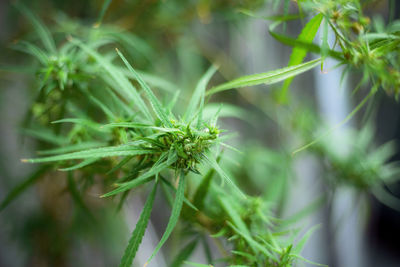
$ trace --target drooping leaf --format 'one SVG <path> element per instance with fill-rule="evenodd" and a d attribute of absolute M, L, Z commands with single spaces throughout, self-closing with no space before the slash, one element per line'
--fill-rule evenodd
<path fill-rule="evenodd" d="M 181 172 L 181 173 L 178 179 L 179 179 L 178 186 L 170 217 L 165 231 L 160 241 L 153 252 L 149 259 L 147 260 L 146 264 L 148 264 L 153 258 L 168 239 L 178 221 L 179 217 L 182 207 L 184 197 L 185 185 L 185 177 L 183 172 Z"/>
<path fill-rule="evenodd" d="M 217 86 L 212 88 L 206 92 L 206 95 L 211 95 L 222 91 L 249 86 L 264 84 L 268 85 L 276 83 L 305 72 L 311 69 L 320 64 L 321 59 L 315 59 L 302 64 L 297 65 L 283 68 L 264 73 L 256 74 L 249 75 L 238 78 L 223 84 Z"/>
<path fill-rule="evenodd" d="M 152 190 L 143 207 L 142 212 L 130 239 L 127 247 L 121 260 L 120 267 L 128 267 L 132 266 L 133 261 L 136 255 L 136 253 L 141 243 L 150 218 L 151 213 L 156 193 L 157 185 L 159 183 L 155 183 Z"/>

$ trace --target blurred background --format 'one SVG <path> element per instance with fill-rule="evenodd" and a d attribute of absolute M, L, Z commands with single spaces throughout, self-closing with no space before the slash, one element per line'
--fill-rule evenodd
<path fill-rule="evenodd" d="M 271 177 L 281 177 L 284 184 L 276 193 L 284 195 L 278 217 L 289 217 L 313 202 L 313 211 L 297 222 L 298 226 L 321 224 L 321 228 L 309 240 L 303 254 L 306 259 L 332 266 L 400 266 L 400 212 L 358 185 L 339 183 L 369 162 L 368 156 L 373 154 L 373 149 L 392 140 L 390 153 L 385 163 L 392 163 L 400 160 L 397 142 L 400 138 L 399 103 L 382 92 L 374 99 L 372 108 L 367 107 L 350 121 L 327 137 L 316 146 L 291 157 L 292 151 L 343 121 L 361 99 L 351 96 L 358 73 L 351 73 L 342 80 L 341 69 L 332 69 L 336 62 L 327 60 L 323 74 L 319 68 L 296 77 L 291 86 L 291 105 L 287 106 L 278 104 L 274 96 L 281 85 L 253 87 L 238 91 L 228 91 L 213 98 L 216 104 L 223 102 L 232 116 L 220 120 L 221 128 L 238 133 L 232 144 L 243 150 L 246 156 L 232 155 L 237 164 L 230 162 L 223 163 L 237 178 L 237 183 L 250 194 L 257 194 L 262 187 L 268 188 Z M 132 50 L 125 49 L 137 69 L 163 78 L 181 90 L 184 98 L 190 95 L 198 80 L 212 63 L 219 64 L 219 73 L 211 80 L 214 85 L 243 75 L 264 72 L 286 66 L 292 49 L 275 40 L 269 33 L 270 21 L 246 15 L 240 9 L 252 10 L 261 16 L 273 15 L 272 10 L 279 14 L 282 6 L 273 7 L 272 1 L 245 0 L 239 1 L 113 0 L 105 14 L 103 23 L 131 33 Z M 131 197 L 120 213 L 115 212 L 115 203 L 107 199 L 98 199 L 100 188 L 92 188 L 84 199 L 98 219 L 95 224 L 83 213 L 65 189 L 69 185 L 65 176 L 55 171 L 44 176 L 0 213 L 0 266 L 114 266 L 118 264 L 143 205 L 144 198 L 137 194 Z M 29 67 L 35 61 L 11 47 L 20 40 L 34 38 L 31 24 L 10 2 L 3 0 L 0 4 L 0 134 L 0 201 L 15 186 L 35 172 L 40 172 L 39 166 L 21 163 L 19 159 L 33 156 L 38 146 L 34 138 L 27 137 L 22 125 L 25 115 L 29 112 L 37 82 Z M 73 34 L 95 26 L 104 1 L 60 0 L 22 1 L 57 34 L 68 32 Z M 134 266 L 142 266 L 159 240 L 169 212 L 162 199 L 156 199 L 156 208 Z M 368 1 L 366 14 L 387 23 L 391 13 L 398 19 L 400 5 L 397 1 Z M 170 247 L 177 246 L 171 241 L 149 266 L 168 266 Z M 395 182 L 385 187 L 391 196 L 400 198 L 400 182 Z M 302 25 L 287 22 L 286 33 L 294 37 L 301 31 Z M 290 2 L 289 11 L 296 12 L 296 5 Z M 199 250 L 194 257 L 200 259 L 205 256 Z M 335 184 L 334 193 L 326 188 Z M 353 144 L 357 144 L 357 153 L 353 153 Z"/>

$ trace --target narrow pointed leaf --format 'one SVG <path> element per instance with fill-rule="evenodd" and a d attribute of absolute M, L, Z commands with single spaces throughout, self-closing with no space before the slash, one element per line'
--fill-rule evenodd
<path fill-rule="evenodd" d="M 58 161 L 75 159 L 96 158 L 100 158 L 116 156 L 129 156 L 155 153 L 154 149 L 145 149 L 139 148 L 135 145 L 122 145 L 118 146 L 99 148 L 86 150 L 84 151 L 68 153 L 66 154 L 47 157 L 32 159 L 24 159 L 21 161 L 26 162 L 34 163 L 47 162 Z"/>
<path fill-rule="evenodd" d="M 104 0 L 98 19 L 95 25 L 95 27 L 99 27 L 103 20 L 105 14 L 108 8 L 112 1 L 113 0 Z"/>
<path fill-rule="evenodd" d="M 213 168 L 215 169 L 215 170 L 221 177 L 222 178 L 229 183 L 238 194 L 244 198 L 246 198 L 245 194 L 239 189 L 231 179 L 221 168 L 214 157 L 209 153 L 208 155 L 203 155 L 202 159 L 207 163 Z"/>
<path fill-rule="evenodd" d="M 104 143 L 96 142 L 83 142 L 85 143 L 80 143 L 62 147 L 56 148 L 55 149 L 41 150 L 37 152 L 40 155 L 51 155 L 62 154 L 89 149 L 97 147 L 100 147 L 105 145 Z"/>
<path fill-rule="evenodd" d="M 200 79 L 196 87 L 190 100 L 184 116 L 187 122 L 191 117 L 195 115 L 195 112 L 198 107 L 199 103 L 204 105 L 204 96 L 207 84 L 215 72 L 216 72 L 217 68 L 213 64 L 207 71 Z"/>
<path fill-rule="evenodd" d="M 171 215 L 168 224 L 164 233 L 160 241 L 153 252 L 151 256 L 147 261 L 147 263 L 149 263 L 157 253 L 167 240 L 170 235 L 175 227 L 176 223 L 177 224 L 182 207 L 184 197 L 185 185 L 185 177 L 183 173 L 183 171 L 179 177 L 179 181 L 177 190 L 175 200 L 173 204 Z"/>
<path fill-rule="evenodd" d="M 127 78 L 120 72 L 105 58 L 97 52 L 90 47 L 77 40 L 73 38 L 70 38 L 69 41 L 80 47 L 83 50 L 94 58 L 107 72 L 113 80 L 115 84 L 111 84 L 116 91 L 123 94 L 129 101 L 133 101 L 134 104 L 137 105 L 139 111 L 145 115 L 147 119 L 152 120 L 152 116 L 143 100 Z M 116 84 L 119 87 L 115 87 Z"/>
<path fill-rule="evenodd" d="M 134 188 L 150 181 L 154 178 L 153 177 L 174 163 L 177 159 L 175 156 L 175 160 L 168 160 L 161 163 L 156 164 L 148 171 L 132 181 L 120 184 L 118 188 L 101 196 L 102 197 L 107 197 L 126 191 Z"/>
<path fill-rule="evenodd" d="M 38 34 L 43 44 L 49 52 L 56 54 L 56 46 L 54 40 L 51 35 L 50 32 L 47 27 L 45 27 L 43 23 L 24 5 L 19 2 L 15 2 L 14 4 L 20 12 L 24 14 L 30 21 L 34 27 L 35 30 Z"/>
<path fill-rule="evenodd" d="M 311 69 L 320 64 L 321 59 L 317 59 L 301 64 L 283 68 L 264 73 L 256 74 L 249 75 L 241 77 L 220 85 L 212 88 L 208 91 L 207 91 L 206 95 L 211 95 L 222 91 L 249 86 L 264 84 L 268 85 L 276 83 L 305 72 Z"/>
<path fill-rule="evenodd" d="M 172 128 L 172 124 L 171 123 L 168 119 L 168 115 L 164 110 L 161 104 L 156 97 L 152 91 L 146 83 L 133 68 L 119 50 L 116 51 L 126 66 L 131 72 L 139 83 L 145 92 L 153 108 L 153 109 L 157 116 L 165 126 Z"/>
<path fill-rule="evenodd" d="M 300 34 L 296 40 L 300 41 L 307 43 L 312 43 L 319 28 L 323 17 L 321 13 L 312 18 L 305 26 Z M 306 49 L 299 47 L 294 47 L 289 60 L 288 66 L 292 66 L 300 64 L 304 59 L 308 51 Z M 290 85 L 294 77 L 292 77 L 285 80 L 282 87 L 279 98 L 280 98 L 280 101 L 285 102 L 287 101 L 287 93 Z"/>
<path fill-rule="evenodd" d="M 98 158 L 88 158 L 77 164 L 66 168 L 61 168 L 58 170 L 63 171 L 69 171 L 77 169 L 82 168 L 91 164 L 100 159 Z"/>
<path fill-rule="evenodd" d="M 316 225 L 314 226 L 308 230 L 297 244 L 295 248 L 293 249 L 293 253 L 296 254 L 300 254 L 303 249 L 306 243 L 310 237 L 316 230 L 320 228 L 320 225 Z"/>
<path fill-rule="evenodd" d="M 141 244 L 143 237 L 149 221 L 156 193 L 157 183 L 155 183 L 151 192 L 144 205 L 142 212 L 130 239 L 127 247 L 121 260 L 120 267 L 128 267 L 132 266 L 133 261 L 135 257 L 140 244 Z"/>

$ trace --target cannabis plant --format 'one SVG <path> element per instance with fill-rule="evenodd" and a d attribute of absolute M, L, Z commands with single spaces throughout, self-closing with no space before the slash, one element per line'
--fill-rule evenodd
<path fill-rule="evenodd" d="M 34 62 L 29 70 L 35 82 L 31 93 L 35 96 L 23 121 L 23 133 L 38 140 L 39 153 L 21 161 L 42 166 L 7 195 L 0 204 L 1 211 L 25 189 L 47 176 L 57 179 L 67 179 L 66 190 L 71 196 L 76 207 L 81 210 L 88 226 L 100 224 L 101 218 L 95 211 L 97 206 L 84 198 L 92 193 L 120 211 L 131 195 L 145 195 L 146 200 L 121 258 L 120 266 L 132 266 L 160 197 L 172 208 L 163 233 L 145 264 L 149 264 L 171 237 L 180 244 L 168 259 L 168 266 L 209 266 L 217 264 L 233 266 L 290 266 L 303 262 L 320 265 L 300 256 L 306 242 L 318 227 L 299 227 L 298 220 L 321 207 L 313 203 L 289 217 L 283 217 L 289 184 L 293 181 L 293 156 L 306 149 L 320 159 L 326 173 L 325 180 L 331 189 L 343 184 L 361 192 L 372 192 L 382 197 L 381 184 L 396 180 L 398 165 L 387 163 L 395 151 L 391 142 L 371 153 L 372 130 L 370 126 L 349 135 L 350 151 L 343 155 L 332 146 L 331 133 L 353 117 L 381 89 L 397 99 L 400 76 L 398 52 L 399 38 L 398 21 L 385 26 L 381 21 L 372 21 L 364 15 L 362 1 L 298 1 L 294 9 L 299 14 L 289 14 L 289 1 L 266 1 L 276 13 L 282 11 L 282 15 L 260 15 L 262 2 L 229 6 L 227 17 L 268 20 L 270 34 L 280 42 L 293 47 L 288 65 L 271 71 L 236 78 L 225 75 L 227 66 L 213 58 L 194 84 L 173 82 L 161 77 L 149 64 L 158 59 L 150 39 L 141 38 L 115 24 L 102 23 L 107 10 L 114 11 L 111 1 L 105 0 L 97 19 L 90 25 L 58 14 L 54 27 L 48 27 L 23 4 L 17 3 L 16 7 L 31 24 L 35 34 L 13 44 L 11 48 L 31 56 Z M 343 75 L 359 71 L 361 79 L 354 89 L 354 95 L 361 88 L 371 87 L 347 118 L 333 129 L 320 131 L 321 119 L 312 109 L 305 118 L 288 112 L 288 107 L 294 103 L 289 88 L 294 77 L 319 66 L 323 69 L 326 58 L 333 58 L 344 68 Z M 227 122 L 226 117 L 236 117 L 257 128 L 263 123 L 257 116 L 270 117 L 285 134 L 278 140 L 284 144 L 292 143 L 293 136 L 301 146 L 280 150 L 269 148 L 257 140 L 246 141 L 244 145 L 237 141 Z M 234 89 L 263 115 L 247 110 L 233 103 L 215 102 Z M 195 6 L 204 24 L 212 12 L 226 11 L 222 1 L 214 4 L 206 1 Z M 242 92 L 255 85 L 274 85 L 274 93 L 267 96 L 261 93 L 256 97 L 250 97 Z M 279 32 L 295 19 L 306 23 L 296 39 Z M 169 32 L 180 28 L 163 10 L 150 6 L 158 13 L 157 23 L 169 21 Z M 199 243 L 203 245 L 204 263 L 196 263 L 190 259 Z M 309 51 L 320 56 L 304 62 Z M 334 34 L 334 45 L 328 44 L 328 31 Z M 191 76 L 191 69 L 182 69 L 183 75 Z M 192 10 L 188 4 L 174 10 Z M 313 42 L 319 30 L 321 38 L 319 43 Z M 152 25 L 144 20 L 143 27 Z M 275 85 L 284 82 L 280 88 Z M 308 109 L 300 105 L 302 111 Z"/>

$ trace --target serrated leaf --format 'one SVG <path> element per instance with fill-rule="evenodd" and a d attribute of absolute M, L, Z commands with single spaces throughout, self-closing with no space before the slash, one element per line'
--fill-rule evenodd
<path fill-rule="evenodd" d="M 152 116 L 143 100 L 140 96 L 136 90 L 126 77 L 120 72 L 106 59 L 104 57 L 88 46 L 77 40 L 73 38 L 70 38 L 69 41 L 80 47 L 83 50 L 94 58 L 107 72 L 113 80 L 116 83 L 109 86 L 114 86 L 114 89 L 119 93 L 123 93 L 126 98 L 130 101 L 133 101 L 135 105 L 137 105 L 139 111 L 143 113 L 147 119 L 152 120 Z M 115 87 L 116 84 L 119 87 Z"/>
<path fill-rule="evenodd" d="M 185 187 L 185 177 L 182 171 L 179 177 L 179 181 L 175 199 L 172 209 L 170 218 L 169 219 L 166 229 L 160 241 L 153 252 L 149 259 L 147 260 L 146 264 L 148 264 L 153 258 L 168 239 L 178 221 L 182 207 L 183 203 Z"/>
<path fill-rule="evenodd" d="M 161 181 L 176 194 L 176 188 L 166 179 L 164 177 L 160 175 Z M 189 206 L 189 207 L 195 211 L 199 211 L 198 210 L 185 196 L 184 198 L 184 203 Z"/>
<path fill-rule="evenodd" d="M 136 253 L 142 240 L 149 221 L 156 193 L 157 185 L 159 183 L 155 183 L 152 190 L 143 207 L 142 212 L 130 239 L 127 247 L 121 260 L 120 267 L 128 267 L 132 266 L 133 261 L 136 255 Z"/>
<path fill-rule="evenodd" d="M 36 163 L 57 161 L 77 159 L 96 158 L 100 158 L 116 156 L 128 156 L 157 153 L 157 151 L 150 149 L 145 149 L 139 148 L 135 145 L 122 145 L 120 146 L 116 146 L 100 148 L 91 149 L 83 151 L 77 152 L 68 153 L 66 154 L 47 157 L 32 159 L 27 159 L 21 160 L 24 162 Z"/>
<path fill-rule="evenodd" d="M 61 154 L 78 151 L 92 148 L 104 146 L 105 145 L 104 143 L 96 142 L 85 142 L 81 143 L 65 146 L 53 149 L 43 150 L 38 151 L 37 153 L 40 155 L 52 155 Z"/>
<path fill-rule="evenodd" d="M 312 43 L 319 28 L 323 17 L 321 13 L 312 18 L 305 26 L 296 40 L 306 43 Z M 306 49 L 299 47 L 294 47 L 289 60 L 288 66 L 292 66 L 300 64 L 304 59 L 308 51 Z M 294 77 L 292 77 L 285 80 L 281 89 L 279 99 L 282 103 L 287 101 L 287 93 L 290 85 Z"/>
<path fill-rule="evenodd" d="M 268 85 L 276 83 L 305 72 L 311 69 L 320 64 L 321 59 L 319 58 L 305 63 L 293 66 L 283 68 L 264 73 L 256 74 L 249 75 L 241 77 L 220 85 L 214 87 L 207 91 L 206 95 L 211 95 L 222 91 L 249 86 L 264 84 Z"/>
<path fill-rule="evenodd" d="M 182 132 L 180 129 L 176 128 L 159 127 L 150 125 L 149 124 L 133 123 L 127 122 L 124 122 L 120 123 L 113 123 L 107 124 L 101 127 L 110 128 L 118 127 L 127 128 L 147 128 L 156 130 L 164 132 Z"/>
<path fill-rule="evenodd" d="M 137 178 L 131 181 L 120 184 L 117 185 L 120 186 L 116 189 L 101 196 L 102 197 L 107 197 L 126 191 L 148 182 L 153 179 L 153 177 L 174 163 L 177 159 L 177 157 L 173 158 L 175 159 L 169 159 L 165 161 L 161 162 L 156 162 L 151 169 Z"/>
<path fill-rule="evenodd" d="M 157 116 L 166 127 L 168 127 L 172 128 L 172 125 L 168 118 L 168 114 L 164 111 L 164 109 L 152 91 L 146 83 L 133 68 L 119 50 L 116 51 L 126 66 L 131 72 L 139 83 L 146 94 L 153 108 L 153 109 Z"/>

